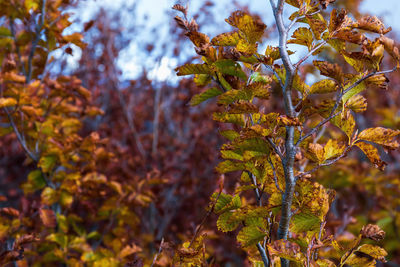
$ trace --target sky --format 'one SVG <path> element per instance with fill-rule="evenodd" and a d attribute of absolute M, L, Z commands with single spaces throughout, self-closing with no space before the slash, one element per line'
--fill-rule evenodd
<path fill-rule="evenodd" d="M 190 16 L 190 10 L 196 10 L 205 0 L 82 0 L 80 10 L 74 14 L 82 21 L 89 21 L 98 8 L 103 7 L 106 9 L 111 9 L 118 10 L 123 2 L 137 3 L 138 18 L 134 18 L 139 22 L 147 16 L 150 23 L 166 28 L 164 35 L 159 38 L 166 38 L 168 23 L 164 23 L 171 20 L 171 15 L 166 14 L 169 9 L 170 11 L 173 4 L 180 3 L 189 5 L 189 18 Z M 400 35 L 400 17 L 397 12 L 400 7 L 400 0 L 364 0 L 361 6 L 361 12 L 369 13 L 377 16 L 383 21 L 386 26 L 392 26 L 394 35 Z M 118 62 L 119 67 L 123 70 L 122 75 L 124 79 L 133 79 L 140 73 L 143 62 L 143 55 L 141 56 L 137 44 L 133 41 L 129 47 L 122 52 Z M 150 74 L 150 78 L 158 80 L 170 79 L 175 76 L 173 70 L 176 66 L 177 62 L 175 59 L 167 57 L 156 63 L 151 59 L 145 64 L 154 70 Z M 244 0 L 238 0 L 239 3 L 249 5 L 251 11 L 256 11 L 261 15 L 264 22 L 269 26 L 272 22 L 273 16 L 271 10 L 270 5 L 268 0 L 260 0 L 256 1 Z M 223 3 L 233 0 L 218 0 L 216 9 L 218 17 L 221 17 L 221 22 L 235 9 L 232 5 L 232 10 L 227 9 Z M 75 65 L 81 53 L 75 53 L 75 58 L 70 59 L 71 65 Z"/>

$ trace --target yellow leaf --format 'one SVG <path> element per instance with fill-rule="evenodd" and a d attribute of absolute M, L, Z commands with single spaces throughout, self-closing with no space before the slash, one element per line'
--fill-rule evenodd
<path fill-rule="evenodd" d="M 346 146 L 338 144 L 339 143 L 335 140 L 329 139 L 329 140 L 325 146 L 324 149 L 324 161 L 340 156 L 344 151 Z"/>
<path fill-rule="evenodd" d="M 383 161 L 380 158 L 378 151 L 379 150 L 372 145 L 364 142 L 358 142 L 357 141 L 356 146 L 360 148 L 368 158 L 374 165 L 376 167 L 381 170 L 383 170 L 387 164 Z"/>
<path fill-rule="evenodd" d="M 337 89 L 337 82 L 331 79 L 324 79 L 313 84 L 310 89 L 310 94 L 318 94 L 335 92 Z"/>
<path fill-rule="evenodd" d="M 0 98 L 0 108 L 8 107 L 17 105 L 17 101 L 13 98 Z"/>
<path fill-rule="evenodd" d="M 128 245 L 123 248 L 120 252 L 119 257 L 122 258 L 126 257 L 132 254 L 142 251 L 142 249 L 136 245 L 134 244 L 132 245 Z"/>
<path fill-rule="evenodd" d="M 211 40 L 211 43 L 216 46 L 236 46 L 238 43 L 240 39 L 239 33 L 236 31 L 231 31 L 233 32 L 223 33 L 218 35 Z"/>
<path fill-rule="evenodd" d="M 296 44 L 301 45 L 308 47 L 309 52 L 310 51 L 312 47 L 313 40 L 313 36 L 311 31 L 307 28 L 303 27 L 299 27 L 301 28 L 296 29 L 293 34 L 292 37 L 293 39 L 288 40 L 288 43 Z"/>
<path fill-rule="evenodd" d="M 247 39 L 249 43 L 253 44 L 259 41 L 263 34 L 265 29 L 266 29 L 266 25 L 263 23 L 259 17 L 253 17 L 247 13 L 240 11 L 234 11 L 228 19 L 226 19 L 226 22 L 233 26 L 237 28 L 242 32 L 243 32 Z"/>
<path fill-rule="evenodd" d="M 57 201 L 58 197 L 57 196 L 57 192 L 53 189 L 49 187 L 45 187 L 47 188 L 44 188 L 41 194 L 41 197 L 42 203 L 49 206 L 53 204 Z"/>
<path fill-rule="evenodd" d="M 398 143 L 394 141 L 395 142 L 392 141 L 394 137 L 400 135 L 400 130 L 394 130 L 381 127 L 377 127 L 375 128 L 369 128 L 364 130 L 358 135 L 358 139 L 373 142 L 382 145 L 386 146 L 390 146 L 392 148 L 398 148 L 399 144 Z"/>

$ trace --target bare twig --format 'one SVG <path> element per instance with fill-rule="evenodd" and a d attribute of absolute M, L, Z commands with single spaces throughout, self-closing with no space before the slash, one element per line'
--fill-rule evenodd
<path fill-rule="evenodd" d="M 159 255 L 161 254 L 162 250 L 162 246 L 164 242 L 164 238 L 162 238 L 160 244 L 159 249 L 155 256 L 154 255 L 153 261 L 151 265 L 151 267 L 153 267 Z"/>
<path fill-rule="evenodd" d="M 297 180 L 302 177 L 306 175 L 308 175 L 318 170 L 320 167 L 332 165 L 334 163 L 335 163 L 347 155 L 347 153 L 351 148 L 353 146 L 347 146 L 340 156 L 337 157 L 331 160 L 329 160 L 324 163 L 320 164 L 312 169 L 306 172 L 298 174 L 295 178 Z"/>
<path fill-rule="evenodd" d="M 43 27 L 45 18 L 45 14 L 46 0 L 42 0 L 41 2 L 42 2 L 41 18 L 39 24 L 36 24 L 35 27 L 35 32 L 36 36 L 32 44 L 32 45 L 28 59 L 28 70 L 26 74 L 26 82 L 29 83 L 31 79 L 32 73 L 32 63 L 35 51 L 41 36 L 41 31 Z"/>
<path fill-rule="evenodd" d="M 272 147 L 275 153 L 279 156 L 282 161 L 283 161 L 284 157 L 283 155 L 276 144 L 273 141 L 270 137 L 266 137 L 266 139 L 268 142 Z"/>
<path fill-rule="evenodd" d="M 285 151 L 285 157 L 282 163 L 284 168 L 285 182 L 285 190 L 282 196 L 282 201 L 281 216 L 278 229 L 278 239 L 287 239 L 291 215 L 291 209 L 296 181 L 294 175 L 294 160 L 296 152 L 296 148 L 294 144 L 294 134 L 295 126 L 286 126 Z M 282 89 L 285 107 L 285 111 L 286 115 L 294 119 L 297 115 L 293 105 L 291 93 L 293 80 L 296 70 L 291 62 L 288 52 L 287 47 L 288 29 L 285 28 L 282 14 L 283 12 L 284 0 L 279 0 L 276 6 L 272 0 L 270 0 L 279 35 L 279 50 L 286 73 L 286 78 L 284 86 Z M 281 258 L 281 267 L 289 267 L 289 260 Z"/>
<path fill-rule="evenodd" d="M 322 42 L 317 45 L 312 49 L 311 49 L 307 55 L 302 58 L 294 65 L 296 69 L 305 61 L 311 56 L 312 56 L 314 52 L 315 52 L 328 42 L 324 41 Z"/>
<path fill-rule="evenodd" d="M 283 194 L 283 192 L 279 185 L 276 173 L 276 170 L 270 158 L 268 158 L 268 161 L 273 171 L 273 175 L 274 181 L 276 188 L 281 192 L 279 193 Z"/>
<path fill-rule="evenodd" d="M 216 204 L 222 192 L 223 187 L 221 185 L 218 194 L 213 203 L 211 207 L 205 216 L 202 220 L 200 224 L 196 227 L 196 230 L 194 235 L 189 245 L 189 249 L 190 248 L 196 239 L 202 227 L 206 220 L 214 210 Z"/>
<path fill-rule="evenodd" d="M 260 254 L 265 267 L 266 267 L 270 266 L 270 262 L 267 256 L 266 251 L 262 246 L 260 243 L 256 243 L 258 244 L 256 245 L 258 250 Z"/>
<path fill-rule="evenodd" d="M 159 123 L 160 105 L 161 97 L 162 87 L 161 87 L 156 90 L 155 98 L 154 111 L 153 133 L 152 148 L 152 153 L 153 157 L 155 157 L 157 153 L 158 144 L 159 128 Z"/>
<path fill-rule="evenodd" d="M 7 115 L 11 125 L 16 135 L 19 142 L 29 157 L 35 162 L 37 162 L 39 159 L 40 158 L 29 149 L 24 136 L 23 135 L 19 130 L 15 123 L 15 122 L 12 116 L 6 107 L 3 108 Z"/>
<path fill-rule="evenodd" d="M 341 112 L 334 113 L 338 107 L 344 95 L 367 79 L 375 75 L 379 75 L 393 72 L 393 71 L 397 70 L 397 66 L 392 69 L 378 72 L 374 71 L 366 75 L 355 82 L 350 86 L 344 90 L 339 91 L 336 101 L 328 117 L 322 121 L 309 132 L 302 137 L 296 142 L 296 146 L 297 146 L 307 138 L 318 131 L 320 127 L 324 125 L 333 118 L 341 113 Z"/>

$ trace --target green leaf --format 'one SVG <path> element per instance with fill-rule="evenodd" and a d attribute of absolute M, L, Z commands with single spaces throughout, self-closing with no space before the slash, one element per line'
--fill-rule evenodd
<path fill-rule="evenodd" d="M 58 214 L 56 215 L 57 219 L 57 224 L 59 228 L 62 232 L 67 233 L 68 231 L 68 223 L 67 219 L 64 215 L 60 214 Z"/>
<path fill-rule="evenodd" d="M 365 83 L 364 81 L 362 82 L 353 88 L 343 95 L 342 99 L 343 103 L 345 103 L 352 97 L 357 94 L 358 94 L 363 91 L 367 88 Z M 350 81 L 347 86 L 345 86 L 344 90 L 346 90 L 356 82 L 362 78 L 364 76 L 362 75 L 358 75 L 358 76 Z"/>
<path fill-rule="evenodd" d="M 243 163 L 231 161 L 232 160 L 225 160 L 227 161 L 220 162 L 217 166 L 216 168 L 217 172 L 221 173 L 234 172 L 232 171 L 244 170 L 245 168 L 243 164 Z"/>
<path fill-rule="evenodd" d="M 223 159 L 230 159 L 239 160 L 243 160 L 243 156 L 240 154 L 236 152 L 238 151 L 228 150 L 221 150 L 221 155 Z"/>
<path fill-rule="evenodd" d="M 270 146 L 268 142 L 263 139 L 259 138 L 251 138 L 247 139 L 241 140 L 232 144 L 236 149 L 239 149 L 244 152 L 245 151 L 252 151 L 261 152 L 265 154 L 269 154 L 270 152 Z"/>
<path fill-rule="evenodd" d="M 227 232 L 235 230 L 240 224 L 240 221 L 234 220 L 232 215 L 233 213 L 228 211 L 228 212 L 223 213 L 218 217 L 217 224 L 218 230 L 219 230 L 223 232 Z"/>
<path fill-rule="evenodd" d="M 35 191 L 43 188 L 46 186 L 46 182 L 43 176 L 42 177 L 42 172 L 39 170 L 34 170 L 28 174 L 28 183 L 33 187 L 31 188 Z"/>
<path fill-rule="evenodd" d="M 38 167 L 40 167 L 44 173 L 47 173 L 51 171 L 54 167 L 57 161 L 57 156 L 55 155 L 48 155 L 40 158 L 38 165 Z"/>
<path fill-rule="evenodd" d="M 231 141 L 233 141 L 241 135 L 236 131 L 234 130 L 223 130 L 225 131 L 220 131 L 220 134 L 226 138 Z"/>
<path fill-rule="evenodd" d="M 195 74 L 194 81 L 196 84 L 196 85 L 200 86 L 204 86 L 211 82 L 211 76 L 207 74 Z"/>
<path fill-rule="evenodd" d="M 12 35 L 11 31 L 7 28 L 2 26 L 1 28 L 0 26 L 0 36 L 10 36 L 8 37 L 12 36 Z"/>
<path fill-rule="evenodd" d="M 267 234 L 258 227 L 256 226 L 246 226 L 241 229 L 237 236 L 237 241 L 244 247 L 255 245 L 259 242 L 262 241 Z"/>
<path fill-rule="evenodd" d="M 242 205 L 241 202 L 239 195 L 232 196 L 227 194 L 221 193 L 216 203 L 214 208 L 214 212 L 217 214 L 220 214 L 227 211 L 239 209 L 241 206 Z"/>
<path fill-rule="evenodd" d="M 243 90 L 232 89 L 232 90 L 227 91 L 220 96 L 218 101 L 218 105 L 219 104 L 227 105 L 239 100 L 247 100 L 245 101 L 251 100 L 252 96 L 252 95 L 250 92 Z"/>
<path fill-rule="evenodd" d="M 184 65 L 179 67 L 174 70 L 177 71 L 177 75 L 180 76 L 195 74 L 209 74 L 212 72 L 207 64 L 186 64 Z"/>
<path fill-rule="evenodd" d="M 301 213 L 293 215 L 292 219 L 291 220 L 291 224 L 290 231 L 297 233 L 310 232 L 308 231 L 315 232 L 315 233 L 319 231 L 321 221 L 320 221 L 319 217 L 312 214 L 311 213 L 301 212 Z"/>
<path fill-rule="evenodd" d="M 247 80 L 247 76 L 243 71 L 239 63 L 236 62 L 230 59 L 221 59 L 214 62 L 214 65 L 217 67 L 218 71 L 224 74 L 226 74 L 238 77 L 242 79 L 243 80 Z"/>
<path fill-rule="evenodd" d="M 68 236 L 63 233 L 52 233 L 46 237 L 46 240 L 54 242 L 58 244 L 62 248 L 66 248 L 68 244 Z"/>
<path fill-rule="evenodd" d="M 272 80 L 270 76 L 266 75 L 262 75 L 261 73 L 257 72 L 253 72 L 250 77 L 250 79 L 252 82 L 259 83 L 267 84 L 271 83 Z"/>
<path fill-rule="evenodd" d="M 245 123 L 244 120 L 244 116 L 241 114 L 235 114 L 223 113 L 219 113 L 215 112 L 214 114 L 213 112 L 213 120 L 226 123 L 231 123 L 239 125 L 243 127 Z"/>
<path fill-rule="evenodd" d="M 222 91 L 217 88 L 213 87 L 214 88 L 210 88 L 203 92 L 192 97 L 191 102 L 190 100 L 190 105 L 193 106 L 199 105 L 201 103 L 207 100 L 222 94 Z"/>

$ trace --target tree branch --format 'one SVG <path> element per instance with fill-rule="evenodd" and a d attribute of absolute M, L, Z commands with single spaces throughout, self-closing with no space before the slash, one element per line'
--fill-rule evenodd
<path fill-rule="evenodd" d="M 305 61 L 315 52 L 320 48 L 328 42 L 324 41 L 320 43 L 319 44 L 309 51 L 309 53 L 297 62 L 294 66 L 296 69 Z"/>
<path fill-rule="evenodd" d="M 294 126 L 286 126 L 285 151 L 285 157 L 283 163 L 285 179 L 285 190 L 282 196 L 282 203 L 281 216 L 278 229 L 278 239 L 287 239 L 291 215 L 291 209 L 296 181 L 295 180 L 293 168 L 294 168 L 294 160 L 296 152 L 296 148 L 294 144 Z M 291 95 L 293 79 L 296 71 L 290 59 L 287 48 L 287 44 L 288 30 L 285 28 L 282 15 L 283 13 L 284 0 L 279 0 L 277 5 L 275 8 L 272 0 L 270 0 L 279 34 L 279 49 L 281 57 L 286 73 L 286 78 L 284 86 L 282 89 L 284 98 L 285 110 L 287 116 L 293 118 L 297 116 L 293 104 Z M 281 267 L 289 267 L 289 260 L 281 258 Z"/>
<path fill-rule="evenodd" d="M 266 251 L 262 246 L 260 243 L 256 243 L 258 244 L 256 245 L 258 250 L 260 254 L 265 267 L 271 266 L 270 265 L 270 263 L 267 256 Z"/>
<path fill-rule="evenodd" d="M 31 79 L 32 73 L 32 63 L 35 51 L 41 36 L 41 31 L 43 27 L 44 23 L 45 16 L 45 12 L 46 0 L 42 0 L 42 9 L 40 23 L 35 25 L 35 30 L 36 36 L 32 44 L 32 45 L 28 59 L 28 70 L 26 74 L 27 79 L 26 80 L 27 83 L 29 83 Z"/>

